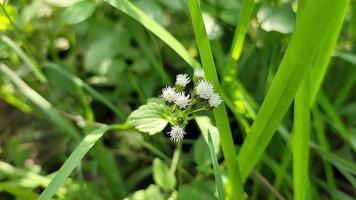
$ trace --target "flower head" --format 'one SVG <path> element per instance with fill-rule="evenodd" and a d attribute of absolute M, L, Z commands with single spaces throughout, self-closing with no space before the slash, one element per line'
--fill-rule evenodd
<path fill-rule="evenodd" d="M 168 86 L 162 89 L 162 94 L 160 95 L 165 101 L 170 102 L 174 102 L 176 98 L 177 94 L 176 90 L 172 87 Z"/>
<path fill-rule="evenodd" d="M 198 78 L 204 78 L 204 70 L 201 68 L 196 68 L 194 71 L 194 76 Z"/>
<path fill-rule="evenodd" d="M 195 90 L 197 94 L 200 98 L 207 99 L 209 99 L 214 92 L 214 89 L 212 83 L 206 80 L 200 80 L 195 88 Z"/>
<path fill-rule="evenodd" d="M 171 131 L 166 134 L 169 134 L 170 136 L 170 140 L 175 141 L 173 142 L 177 142 L 183 139 L 183 138 L 186 133 L 184 130 L 184 129 L 177 125 L 176 125 L 172 127 Z"/>
<path fill-rule="evenodd" d="M 190 79 L 187 74 L 178 74 L 176 77 L 176 85 L 178 85 L 184 87 L 190 82 Z"/>
<path fill-rule="evenodd" d="M 178 105 L 179 108 L 185 108 L 190 103 L 191 99 L 189 97 L 191 96 L 189 95 L 186 96 L 184 92 L 180 92 L 178 93 L 177 93 L 174 101 L 176 105 Z"/>
<path fill-rule="evenodd" d="M 210 97 L 208 101 L 210 107 L 218 107 L 222 101 L 219 95 L 215 93 L 213 93 Z"/>

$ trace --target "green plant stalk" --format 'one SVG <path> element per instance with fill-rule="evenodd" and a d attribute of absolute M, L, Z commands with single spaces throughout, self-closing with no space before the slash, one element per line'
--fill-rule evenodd
<path fill-rule="evenodd" d="M 302 85 L 298 89 L 295 97 L 294 108 L 294 116 L 293 139 L 293 144 L 292 150 L 293 156 L 293 182 L 294 200 L 306 200 L 307 196 L 307 187 L 309 179 L 308 171 L 309 155 L 309 148 L 310 126 L 310 113 L 309 104 L 310 96 L 309 98 L 310 88 L 310 80 L 309 73 Z"/>
<path fill-rule="evenodd" d="M 224 102 L 221 105 L 213 110 L 215 119 L 220 135 L 222 148 L 227 167 L 229 178 L 232 188 L 232 195 L 234 199 L 242 200 L 244 198 L 243 187 L 241 181 L 238 163 L 236 161 L 236 154 L 231 131 L 227 116 L 226 108 Z M 207 80 L 211 81 L 218 94 L 221 94 L 221 90 L 210 46 L 206 31 L 204 25 L 202 16 L 198 0 L 189 0 L 189 8 L 192 20 L 195 35 L 204 71 Z"/>
<path fill-rule="evenodd" d="M 319 49 L 327 34 L 325 34 L 331 32 L 338 26 L 332 19 L 337 17 L 338 21 L 343 21 L 345 12 L 348 5 L 348 0 L 335 1 L 331 0 L 317 0 L 308 2 L 301 18 L 292 37 L 290 44 L 283 58 L 278 71 L 267 94 L 252 126 L 241 148 L 238 158 L 240 164 L 240 168 L 243 181 L 245 181 L 267 146 L 279 124 L 283 118 L 289 107 L 295 94 L 297 89 L 302 82 L 307 72 L 308 67 L 311 66 Z"/>
<path fill-rule="evenodd" d="M 33 71 L 34 75 L 42 82 L 47 82 L 47 80 L 45 76 L 40 69 L 36 62 L 33 61 L 14 41 L 5 35 L 1 35 L 0 39 L 18 55 L 23 61 L 30 70 Z"/>
<path fill-rule="evenodd" d="M 214 175 L 217 188 L 219 197 L 220 200 L 225 200 L 224 187 L 223 189 L 222 176 L 219 167 L 218 161 L 215 153 L 214 146 L 209 130 L 208 132 L 208 142 L 207 146 L 208 146 L 211 159 L 213 167 Z"/>
<path fill-rule="evenodd" d="M 248 25 L 252 15 L 254 8 L 255 3 L 254 0 L 243 0 L 241 8 L 241 12 L 237 23 L 234 35 L 234 37 L 229 56 L 226 70 L 224 74 L 224 81 L 231 82 L 235 78 L 237 71 L 236 63 L 238 60 L 240 58 L 244 42 L 246 33 L 247 33 Z"/>
<path fill-rule="evenodd" d="M 319 145 L 319 146 L 321 150 L 329 152 L 330 150 L 328 142 L 326 137 L 325 136 L 325 125 L 321 118 L 320 113 L 317 107 L 315 106 L 312 110 L 313 117 L 315 126 L 315 131 Z M 332 190 L 331 195 L 332 199 L 336 199 L 336 198 L 333 191 L 336 191 L 336 187 L 333 172 L 330 163 L 325 160 L 324 161 L 324 171 L 326 176 L 328 188 Z"/>
<path fill-rule="evenodd" d="M 341 138 L 350 144 L 354 151 L 356 151 L 356 141 L 352 139 L 352 135 L 351 134 L 348 130 L 347 128 L 339 117 L 337 113 L 330 102 L 326 96 L 323 92 L 320 92 L 318 100 L 318 104 L 319 103 L 321 107 L 333 123 L 338 133 L 339 133 Z"/>

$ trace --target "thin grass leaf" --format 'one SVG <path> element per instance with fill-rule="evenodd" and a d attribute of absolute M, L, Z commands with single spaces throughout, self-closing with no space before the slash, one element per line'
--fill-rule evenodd
<path fill-rule="evenodd" d="M 76 76 L 62 69 L 59 65 L 52 63 L 48 63 L 44 65 L 44 66 L 54 70 L 59 73 L 60 73 L 66 77 L 77 85 L 82 87 L 88 92 L 90 96 L 97 100 L 101 102 L 109 108 L 118 116 L 122 119 L 124 119 L 124 117 L 123 115 L 111 101 L 104 96 L 102 95 L 89 85 L 85 82 Z"/>
<path fill-rule="evenodd" d="M 294 116 L 293 139 L 293 188 L 294 200 L 305 200 L 307 197 L 307 187 L 309 180 L 308 166 L 309 160 L 309 148 L 310 126 L 310 112 L 309 107 L 310 95 L 309 97 L 310 90 L 309 73 L 304 82 L 297 91 L 295 98 L 294 107 Z"/>
<path fill-rule="evenodd" d="M 53 196 L 69 176 L 75 168 L 80 162 L 87 153 L 93 146 L 110 128 L 109 126 L 103 126 L 105 127 L 98 128 L 84 137 L 84 138 L 76 148 L 58 171 L 56 175 L 53 180 L 49 183 L 48 187 L 43 191 L 39 198 L 39 200 L 48 200 L 52 198 Z"/>
<path fill-rule="evenodd" d="M 249 22 L 251 18 L 254 8 L 255 3 L 254 0 L 243 0 L 241 8 L 241 12 L 235 30 L 233 42 L 231 47 L 230 54 L 224 76 L 224 81 L 231 82 L 232 79 L 233 81 L 237 71 L 236 63 L 238 60 L 240 58 L 244 42 L 245 36 L 247 32 Z"/>
<path fill-rule="evenodd" d="M 1 41 L 2 41 L 14 51 L 24 62 L 29 69 L 34 72 L 34 75 L 42 82 L 46 82 L 47 80 L 45 76 L 40 69 L 40 68 L 36 63 L 36 62 L 31 59 L 14 41 L 5 35 L 1 35 L 0 37 Z"/>
<path fill-rule="evenodd" d="M 4 64 L 0 62 L 0 72 L 8 77 L 12 83 L 16 86 L 20 93 L 28 99 L 38 108 L 44 113 L 46 114 L 51 122 L 59 128 L 66 134 L 72 138 L 79 140 L 79 134 L 75 128 L 67 121 L 62 119 L 63 118 L 53 106 L 44 98 L 30 87 L 13 71 Z"/>
<path fill-rule="evenodd" d="M 343 158 L 332 153 L 324 151 L 320 149 L 317 149 L 321 156 L 325 159 L 334 164 L 336 167 L 346 171 L 347 172 L 355 176 L 356 176 L 356 167 L 355 163 L 354 163 Z"/>
<path fill-rule="evenodd" d="M 344 19 L 344 15 L 349 2 L 348 0 L 335 1 L 331 0 L 316 0 L 308 2 L 297 26 L 287 50 L 283 58 L 278 71 L 275 77 L 244 143 L 239 154 L 238 159 L 240 166 L 242 178 L 244 182 L 248 176 L 266 148 L 279 124 L 284 116 L 290 105 L 297 89 L 303 80 L 307 72 L 308 67 L 311 66 L 326 35 L 338 27 L 338 23 L 331 23 L 333 18 L 337 18 L 340 22 Z"/>
<path fill-rule="evenodd" d="M 192 67 L 195 68 L 199 68 L 200 64 L 194 59 L 191 56 L 181 43 L 172 36 L 169 32 L 156 22 L 148 16 L 128 0 L 103 0 L 121 11 L 134 19 L 149 30 L 164 42 L 170 47 L 183 59 Z"/>
<path fill-rule="evenodd" d="M 310 98 L 311 96 L 310 103 L 312 105 L 314 105 L 324 78 L 327 71 L 328 66 L 332 57 L 331 56 L 336 45 L 338 37 L 340 33 L 343 22 L 344 21 L 337 17 L 331 19 L 330 24 L 334 24 L 335 26 L 326 36 L 321 46 L 313 64 L 313 66 L 311 69 L 311 76 L 310 74 L 311 79 Z M 342 19 L 343 19 L 346 14 L 346 9 L 340 11 Z"/>
<path fill-rule="evenodd" d="M 232 135 L 226 112 L 225 104 L 223 102 L 220 106 L 214 109 L 214 116 L 220 135 L 221 140 L 221 144 L 224 156 L 227 165 L 227 169 L 229 176 L 229 180 L 233 189 L 232 190 L 232 194 L 234 199 L 243 199 L 244 194 L 243 191 L 243 187 L 241 181 L 238 163 L 236 161 L 236 156 L 235 147 L 232 139 Z M 212 82 L 217 93 L 221 94 L 222 92 L 218 78 L 209 42 L 205 28 L 198 0 L 189 0 L 189 7 L 196 39 L 205 75 L 206 79 Z"/>
<path fill-rule="evenodd" d="M 318 103 L 319 103 L 321 107 L 330 119 L 333 125 L 337 130 L 337 131 L 342 139 L 343 139 L 350 144 L 354 151 L 356 151 L 356 138 L 352 136 L 352 135 L 339 117 L 337 112 L 336 112 L 334 108 L 326 96 L 323 92 L 321 92 L 318 99 Z"/>
<path fill-rule="evenodd" d="M 347 99 L 352 89 L 354 84 L 356 81 L 356 55 L 348 53 L 343 52 L 339 52 L 337 51 L 334 55 L 350 63 L 351 65 L 345 74 L 346 75 L 344 78 L 343 84 L 338 91 L 338 94 L 337 94 L 333 103 L 333 106 L 334 104 L 335 108 L 339 108 Z"/>
<path fill-rule="evenodd" d="M 215 153 L 213 141 L 209 132 L 208 130 L 208 146 L 212 163 L 213 167 L 214 175 L 219 197 L 220 200 L 224 200 L 225 198 L 224 189 L 222 181 L 222 176 L 219 167 L 218 161 Z"/>
<path fill-rule="evenodd" d="M 320 116 L 320 114 L 318 108 L 315 106 L 312 110 L 313 117 L 313 121 L 315 125 L 315 131 L 319 145 L 320 149 L 324 151 L 329 152 L 330 150 L 329 146 L 328 141 L 325 136 L 325 125 Z M 329 162 L 324 161 L 324 166 L 323 164 L 325 175 L 326 175 L 327 183 L 328 187 L 332 189 L 332 190 L 336 190 L 336 187 L 333 173 L 332 168 Z M 332 196 L 334 200 L 335 198 L 335 196 L 332 192 L 331 195 Z"/>

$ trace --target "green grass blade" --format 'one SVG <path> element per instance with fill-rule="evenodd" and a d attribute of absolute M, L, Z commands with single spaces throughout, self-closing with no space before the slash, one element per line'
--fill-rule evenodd
<path fill-rule="evenodd" d="M 0 39 L 16 53 L 24 62 L 29 68 L 30 70 L 34 72 L 34 74 L 40 81 L 45 82 L 48 80 L 46 78 L 40 69 L 40 67 L 27 55 L 26 54 L 14 41 L 5 35 L 1 35 Z"/>
<path fill-rule="evenodd" d="M 347 7 L 349 2 L 348 0 L 335 1 L 331 0 L 315 0 L 307 3 L 303 11 L 303 15 L 298 23 L 287 50 L 283 58 L 276 75 L 266 96 L 247 137 L 243 144 L 237 160 L 240 164 L 242 178 L 244 182 L 248 176 L 266 148 L 274 133 L 289 107 L 295 94 L 297 89 L 306 75 L 308 67 L 311 66 L 322 42 L 324 41 L 325 37 L 337 27 L 337 24 L 330 24 L 333 18 L 337 18 L 342 21 L 344 15 L 344 11 Z"/>
<path fill-rule="evenodd" d="M 0 62 L 0 73 L 6 75 L 17 88 L 21 94 L 31 101 L 35 106 L 39 108 L 42 112 L 46 114 L 51 122 L 63 131 L 64 134 L 66 134 L 72 138 L 79 140 L 79 134 L 77 130 L 67 121 L 62 119 L 64 118 L 58 113 L 58 112 L 48 101 L 35 91 L 29 86 L 13 71 L 4 64 Z"/>
<path fill-rule="evenodd" d="M 236 161 L 236 156 L 235 147 L 232 139 L 232 135 L 230 127 L 227 116 L 226 108 L 224 103 L 223 103 L 214 110 L 214 115 L 220 135 L 221 140 L 221 144 L 224 156 L 227 165 L 227 169 L 229 176 L 229 180 L 233 188 L 232 193 L 234 199 L 243 199 L 244 194 L 243 191 L 243 187 L 241 181 L 238 163 Z M 218 78 L 209 42 L 204 25 L 202 16 L 198 0 L 189 0 L 189 7 L 190 11 L 195 35 L 206 79 L 212 82 L 217 93 L 221 94 L 222 92 Z"/>
<path fill-rule="evenodd" d="M 335 26 L 326 36 L 326 37 L 321 46 L 319 52 L 316 57 L 311 70 L 311 79 L 312 77 L 310 92 L 311 100 L 310 98 L 310 103 L 312 106 L 315 102 L 317 97 L 324 78 L 329 64 L 331 59 L 331 56 L 336 45 L 338 37 L 340 33 L 343 22 L 343 18 L 345 17 L 347 9 L 345 7 L 345 9 L 338 11 L 342 14 L 338 17 L 332 18 L 330 22 L 330 24 L 334 24 Z"/>
<path fill-rule="evenodd" d="M 82 159 L 93 146 L 110 128 L 109 126 L 105 126 L 97 129 L 90 133 L 86 136 L 84 138 L 76 148 L 58 171 L 56 175 L 53 179 L 49 184 L 47 188 L 43 191 L 39 198 L 39 200 L 48 200 L 52 198 L 53 196 L 69 176 Z"/>
<path fill-rule="evenodd" d="M 212 163 L 213 167 L 214 175 L 217 188 L 219 197 L 220 200 L 224 200 L 225 198 L 224 189 L 222 181 L 222 176 L 219 167 L 218 161 L 215 153 L 214 146 L 211 136 L 208 130 L 208 146 Z"/>
<path fill-rule="evenodd" d="M 103 0 L 121 11 L 134 19 L 154 34 L 164 42 L 170 47 L 184 60 L 188 63 L 191 67 L 196 68 L 200 67 L 200 64 L 194 59 L 192 57 L 180 42 L 172 36 L 169 32 L 156 22 L 148 16 L 128 0 Z"/>
<path fill-rule="evenodd" d="M 320 113 L 317 107 L 315 106 L 312 110 L 314 125 L 315 123 L 315 131 L 319 145 L 320 149 L 324 151 L 329 152 L 330 150 L 328 142 L 325 136 L 325 125 L 321 118 Z M 324 161 L 324 169 L 327 181 L 327 184 L 330 190 L 331 187 L 331 190 L 336 191 L 336 187 L 334 178 L 332 168 L 329 162 Z M 335 200 L 335 194 L 334 196 L 332 192 L 331 195 Z"/>
<path fill-rule="evenodd" d="M 335 55 L 340 58 L 350 63 L 352 66 L 351 65 L 345 74 L 346 76 L 344 79 L 343 83 L 338 92 L 333 103 L 334 104 L 336 108 L 338 108 L 346 101 L 349 96 L 349 95 L 352 90 L 353 86 L 356 81 L 356 55 L 348 53 L 340 52 L 336 52 Z"/>
<path fill-rule="evenodd" d="M 342 170 L 355 176 L 356 176 L 356 164 L 351 161 L 345 159 L 332 153 L 324 151 L 320 149 L 317 149 L 318 153 L 325 159 L 332 163 L 333 163 L 334 166 Z"/>
<path fill-rule="evenodd" d="M 101 102 L 113 111 L 115 114 L 123 119 L 124 119 L 124 116 L 123 115 L 111 101 L 102 95 L 89 85 L 85 82 L 76 76 L 64 70 L 58 65 L 52 63 L 48 63 L 44 65 L 44 66 L 54 70 L 59 73 L 60 73 L 79 86 L 83 87 L 89 94 L 92 97 L 97 100 Z"/>
<path fill-rule="evenodd" d="M 340 137 L 350 144 L 354 151 L 356 151 L 356 139 L 353 138 L 351 134 L 348 130 L 347 128 L 339 117 L 337 112 L 336 112 L 334 108 L 326 96 L 323 92 L 321 92 L 318 99 L 318 103 L 319 103 L 321 107 L 330 119 L 337 131 L 340 135 Z"/>
<path fill-rule="evenodd" d="M 293 140 L 293 145 L 292 149 L 293 155 L 293 180 L 294 200 L 303 200 L 307 199 L 307 187 L 309 179 L 308 171 L 309 151 L 310 124 L 310 116 L 309 103 L 310 99 L 309 94 L 309 75 L 307 75 L 306 79 L 297 91 L 295 98 L 294 107 L 294 117 Z"/>
<path fill-rule="evenodd" d="M 233 80 L 235 76 L 237 71 L 236 64 L 237 61 L 240 57 L 242 50 L 246 33 L 247 33 L 248 25 L 252 15 L 254 8 L 255 3 L 254 0 L 243 0 L 241 8 L 241 12 L 237 23 L 233 41 L 230 52 L 230 54 L 226 70 L 225 71 L 224 81 L 228 81 Z"/>

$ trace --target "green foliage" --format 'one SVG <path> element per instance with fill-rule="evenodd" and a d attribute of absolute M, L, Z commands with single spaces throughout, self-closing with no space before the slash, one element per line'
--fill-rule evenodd
<path fill-rule="evenodd" d="M 180 199 L 204 200 L 209 199 L 346 199 L 354 199 L 355 177 L 356 95 L 355 91 L 356 75 L 356 0 L 273 1 L 237 0 L 44 0 L 14 1 L 4 0 L 0 5 L 0 199 L 94 199 L 103 200 L 126 199 Z M 221 97 L 223 103 L 215 106 L 210 105 L 211 98 L 202 98 L 197 92 L 198 82 L 203 79 L 213 82 L 213 93 Z M 186 74 L 191 79 L 188 85 L 180 86 L 175 82 L 176 74 Z M 162 88 L 169 87 L 175 90 L 171 100 L 163 102 Z"/>
<path fill-rule="evenodd" d="M 153 160 L 153 166 L 152 164 L 153 170 L 153 178 L 156 184 L 162 188 L 168 190 L 173 190 L 176 184 L 176 179 L 174 175 L 170 170 L 168 166 L 161 160 L 157 158 Z"/>
<path fill-rule="evenodd" d="M 101 127 L 88 134 L 80 143 L 75 149 L 63 165 L 59 170 L 56 175 L 51 181 L 48 186 L 42 193 L 39 198 L 39 200 L 47 200 L 52 198 L 52 197 L 61 186 L 64 182 L 69 176 L 75 168 L 80 162 L 81 160 L 86 154 L 93 146 L 104 134 L 106 132 L 111 128 L 109 127 Z"/>
<path fill-rule="evenodd" d="M 152 135 L 162 131 L 166 126 L 168 123 L 167 117 L 168 107 L 165 105 L 152 102 L 145 105 L 140 106 L 137 110 L 133 111 L 128 118 L 128 123 L 132 124 L 135 128 L 142 132 L 146 132 Z"/>

